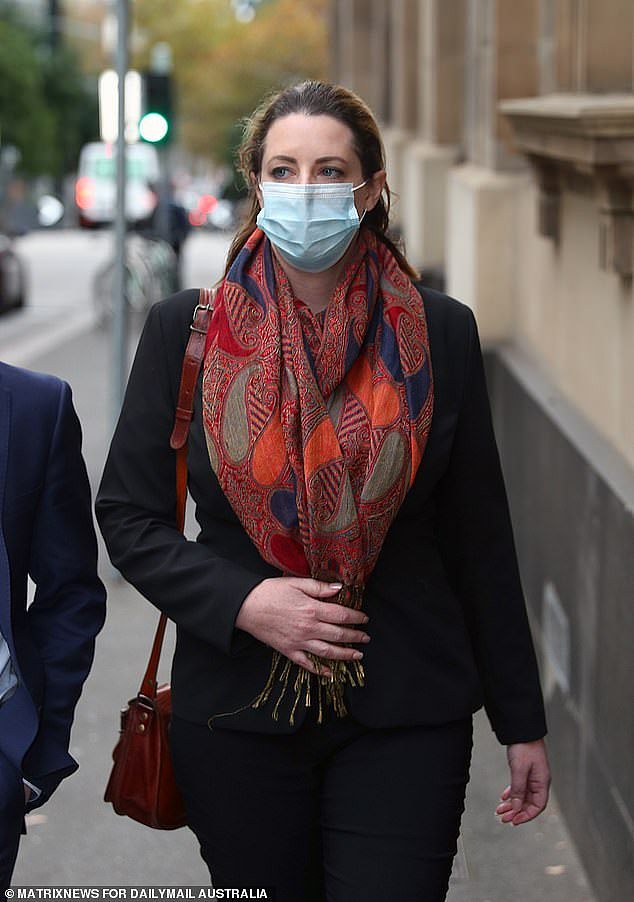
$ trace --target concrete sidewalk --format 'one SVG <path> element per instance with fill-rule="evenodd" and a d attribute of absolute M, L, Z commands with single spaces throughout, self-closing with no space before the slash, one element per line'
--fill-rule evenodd
<path fill-rule="evenodd" d="M 101 566 L 109 591 L 108 620 L 97 644 L 95 665 L 78 708 L 71 752 L 81 763 L 80 771 L 64 784 L 48 805 L 29 818 L 28 836 L 24 837 L 13 883 L 18 886 L 74 884 L 93 885 L 204 885 L 209 880 L 198 854 L 196 840 L 186 829 L 167 833 L 149 830 L 117 816 L 101 800 L 110 765 L 110 754 L 118 731 L 118 708 L 137 690 L 158 613 L 133 590 L 116 578 L 101 546 Z M 475 743 L 461 836 L 447 900 L 456 902 L 595 902 L 556 802 L 557 773 L 553 775 L 553 790 L 547 809 L 538 819 L 519 827 L 499 823 L 494 813 L 501 791 L 510 782 L 505 748 L 499 745 L 482 710 L 475 715 Z M 34 369 L 58 374 L 71 384 L 84 433 L 84 450 L 94 494 L 110 439 L 108 387 L 109 346 L 107 334 L 89 330 L 28 364 Z M 171 647 L 164 652 L 163 679 L 167 676 Z"/>

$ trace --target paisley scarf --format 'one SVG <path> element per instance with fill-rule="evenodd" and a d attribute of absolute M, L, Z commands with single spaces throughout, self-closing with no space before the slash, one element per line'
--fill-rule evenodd
<path fill-rule="evenodd" d="M 389 249 L 369 230 L 362 227 L 352 257 L 343 270 L 327 308 L 316 316 L 295 295 L 262 230 L 256 229 L 241 250 L 218 291 L 208 333 L 203 373 L 203 419 L 210 463 L 229 502 L 262 557 L 285 574 L 344 584 L 334 601 L 360 609 L 364 585 L 375 564 L 387 532 L 413 482 L 427 442 L 433 412 L 433 383 L 426 318 L 422 298 Z M 327 660 L 333 676 L 315 676 L 274 649 L 267 683 L 250 707 L 262 706 L 272 691 L 278 666 L 284 660 L 278 679 L 283 686 L 272 714 L 275 720 L 293 668 L 295 697 L 290 717 L 291 724 L 302 691 L 306 707 L 311 705 L 311 677 L 317 681 L 320 723 L 322 719 L 322 690 L 338 717 L 348 713 L 343 698 L 344 683 L 364 686 L 364 672 L 360 661 Z M 308 653 L 317 665 L 325 660 Z"/>

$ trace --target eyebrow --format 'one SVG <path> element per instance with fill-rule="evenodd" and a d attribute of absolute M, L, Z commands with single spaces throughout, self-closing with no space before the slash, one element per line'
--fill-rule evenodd
<path fill-rule="evenodd" d="M 344 164 L 348 165 L 349 161 L 345 160 L 345 159 L 338 156 L 324 156 L 326 157 L 321 157 L 315 160 L 316 164 L 323 163 L 333 161 L 338 161 Z M 292 163 L 297 163 L 296 159 L 289 156 L 281 155 L 277 155 L 272 157 L 270 163 L 274 160 L 279 160 Z"/>

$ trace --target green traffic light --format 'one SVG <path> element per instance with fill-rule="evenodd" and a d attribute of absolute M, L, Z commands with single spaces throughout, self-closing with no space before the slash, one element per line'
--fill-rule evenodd
<path fill-rule="evenodd" d="M 151 112 L 144 115 L 139 122 L 139 133 L 142 139 L 150 143 L 159 143 L 165 139 L 169 130 L 169 124 L 166 118 L 162 114 L 154 112 Z"/>

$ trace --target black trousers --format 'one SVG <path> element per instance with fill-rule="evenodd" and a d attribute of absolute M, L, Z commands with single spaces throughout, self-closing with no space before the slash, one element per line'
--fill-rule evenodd
<path fill-rule="evenodd" d="M 0 752 L 0 899 L 4 899 L 5 891 L 9 888 L 18 850 L 21 834 L 26 832 L 24 825 L 25 802 L 24 787 L 21 774 L 13 764 Z"/>
<path fill-rule="evenodd" d="M 385 898 L 408 902 L 442 902 L 446 896 L 463 810 L 473 742 L 472 716 L 443 724 L 379 729 L 365 727 L 348 716 L 339 720 L 331 715 L 320 726 L 311 712 L 296 734 L 271 735 L 209 727 L 173 717 L 170 735 L 176 778 L 184 797 L 191 829 L 196 835 L 214 887 L 275 886 L 277 902 L 384 902 Z"/>

